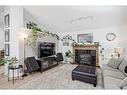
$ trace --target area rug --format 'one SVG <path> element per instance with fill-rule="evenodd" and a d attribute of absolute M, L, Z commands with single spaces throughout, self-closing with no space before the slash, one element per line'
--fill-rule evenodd
<path fill-rule="evenodd" d="M 72 71 L 76 66 L 77 65 L 68 64 L 64 64 L 63 66 L 56 68 L 46 73 L 42 73 L 42 75 L 38 78 L 35 79 L 30 82 L 27 83 L 17 88 L 18 89 L 71 89 L 69 90 L 74 89 L 103 89 L 102 76 L 100 71 L 99 70 L 98 77 L 98 83 L 96 87 L 93 87 L 93 85 L 88 83 L 83 82 L 75 80 L 76 81 L 72 81 L 71 77 L 71 73 Z"/>

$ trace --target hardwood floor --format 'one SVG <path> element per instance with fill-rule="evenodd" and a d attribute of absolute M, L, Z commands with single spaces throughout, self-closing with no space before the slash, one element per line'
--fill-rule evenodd
<path fill-rule="evenodd" d="M 35 72 L 25 77 L 24 78 L 23 80 L 21 79 L 16 80 L 14 84 L 13 85 L 13 81 L 9 81 L 8 83 L 8 77 L 2 74 L 0 76 L 0 89 L 14 89 L 28 82 L 37 78 L 41 76 L 45 73 L 47 73 L 54 69 L 59 67 L 63 65 L 64 64 L 58 64 L 60 65 L 53 68 L 43 72 L 44 73 L 36 72 Z"/>

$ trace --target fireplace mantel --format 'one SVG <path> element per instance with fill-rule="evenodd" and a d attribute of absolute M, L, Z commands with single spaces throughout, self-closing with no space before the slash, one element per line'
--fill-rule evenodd
<path fill-rule="evenodd" d="M 78 50 L 95 50 L 96 52 L 96 66 L 100 67 L 99 66 L 99 45 L 75 45 L 77 46 L 73 46 L 73 55 L 74 55 L 73 59 L 73 63 L 75 63 L 75 51 Z"/>
<path fill-rule="evenodd" d="M 73 48 L 78 49 L 96 49 L 100 46 L 98 45 L 75 45 L 77 46 L 73 46 Z"/>

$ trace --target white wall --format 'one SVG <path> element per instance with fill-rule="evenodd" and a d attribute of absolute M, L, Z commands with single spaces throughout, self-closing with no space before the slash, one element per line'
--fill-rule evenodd
<path fill-rule="evenodd" d="M 4 48 L 4 41 L 5 43 L 4 36 L 4 11 L 0 13 L 0 50 L 3 50 Z"/>
<path fill-rule="evenodd" d="M 120 46 L 119 43 L 121 38 L 120 35 L 121 31 L 119 30 L 123 27 L 121 26 L 111 26 L 113 27 L 108 27 L 96 29 L 88 30 L 76 31 L 72 32 L 60 33 L 58 34 L 62 37 L 69 34 L 70 35 L 71 35 L 73 39 L 75 39 L 76 42 L 77 40 L 77 35 L 80 34 L 89 33 L 93 33 L 93 41 L 95 42 L 99 42 L 101 46 L 99 47 L 102 48 L 102 46 L 105 50 L 104 55 L 105 53 L 105 58 L 110 58 L 111 54 L 112 53 L 114 48 Z M 72 52 L 72 47 L 70 46 L 63 46 L 61 41 L 60 40 L 59 47 L 59 51 L 63 53 L 64 55 L 67 50 L 71 50 Z M 115 33 L 116 35 L 116 39 L 113 41 L 107 41 L 106 38 L 106 34 L 107 34 L 110 33 Z M 103 63 L 102 59 L 101 61 L 100 59 L 100 63 Z"/>
<path fill-rule="evenodd" d="M 122 56 L 125 58 L 126 58 L 127 61 L 127 23 L 123 25 L 119 30 L 120 39 L 119 42 L 119 46 L 124 48 L 124 52 Z"/>
<path fill-rule="evenodd" d="M 22 26 L 23 28 L 23 8 L 22 7 L 14 6 L 6 6 L 4 12 L 3 19 L 4 21 L 4 16 L 8 14 L 10 15 L 10 27 L 8 28 L 5 27 L 4 30 L 6 29 L 10 29 L 10 41 L 9 42 L 5 42 L 6 44 L 10 44 L 10 56 L 12 57 L 16 56 L 20 61 L 20 58 L 19 49 L 20 51 L 19 46 L 19 39 L 21 35 L 19 35 L 19 32 L 21 31 L 19 31 Z M 4 37 L 4 34 L 3 35 Z"/>
<path fill-rule="evenodd" d="M 12 6 L 14 7 L 10 7 L 10 26 L 11 30 L 10 28 L 11 32 L 10 35 L 11 33 L 10 37 L 11 35 L 10 44 L 10 56 L 16 56 L 18 59 L 20 55 L 19 53 L 20 49 L 19 51 L 19 36 L 20 38 L 19 31 L 19 30 L 22 26 L 23 28 L 23 8 L 21 7 L 14 6 L 16 7 Z"/>
<path fill-rule="evenodd" d="M 28 12 L 25 8 L 23 13 L 24 13 L 24 27 L 26 27 L 26 24 L 29 23 L 29 21 L 36 23 L 40 29 L 41 28 L 43 30 L 44 29 L 43 26 L 39 23 L 39 21 L 35 18 L 35 16 L 31 14 L 30 12 Z M 58 49 L 58 47 L 59 46 L 58 43 L 60 42 L 55 38 L 50 36 L 43 36 L 43 37 L 38 39 L 38 42 L 51 42 L 51 43 L 55 43 L 56 53 Z M 26 46 L 26 54 L 25 53 L 26 57 L 34 56 L 37 57 L 37 55 L 36 56 L 34 51 L 32 49 L 31 46 L 28 45 Z M 20 45 L 23 48 L 24 48 L 23 45 Z M 23 49 L 20 49 L 21 51 L 20 52 L 22 51 L 22 52 L 24 52 L 22 51 Z M 22 43 L 23 44 L 23 42 Z M 47 29 L 48 30 L 48 29 Z M 51 31 L 52 32 L 52 31 Z M 20 43 L 21 43 L 21 42 Z M 23 55 L 23 54 L 22 55 Z"/>
<path fill-rule="evenodd" d="M 19 44 L 19 40 L 21 39 L 19 39 L 21 35 L 19 35 L 19 32 L 21 31 L 19 31 L 22 26 L 23 28 L 23 8 L 18 6 L 6 6 L 4 12 L 4 16 L 8 14 L 10 15 L 10 26 L 8 28 L 4 27 L 4 31 L 6 29 L 10 29 L 10 41 L 9 42 L 5 42 L 5 44 L 10 44 L 10 57 L 12 57 L 16 56 L 19 61 L 21 62 L 20 59 L 21 59 L 19 51 L 20 51 Z M 5 66 L 5 73 L 6 75 L 8 71 L 7 70 L 7 66 Z M 19 63 L 22 64 L 23 64 L 23 63 Z"/>

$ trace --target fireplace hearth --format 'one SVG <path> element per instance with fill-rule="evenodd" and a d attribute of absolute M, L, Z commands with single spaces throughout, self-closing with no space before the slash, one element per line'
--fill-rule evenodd
<path fill-rule="evenodd" d="M 73 46 L 73 55 L 74 55 L 73 59 L 73 63 L 79 64 L 82 65 L 86 65 L 99 66 L 99 54 L 98 50 L 99 52 L 98 47 L 100 46 L 94 45 L 88 45 L 84 46 Z"/>

